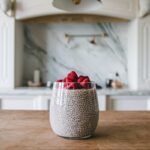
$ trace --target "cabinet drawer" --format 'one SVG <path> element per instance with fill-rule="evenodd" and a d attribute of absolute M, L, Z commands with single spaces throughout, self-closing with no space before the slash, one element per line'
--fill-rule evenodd
<path fill-rule="evenodd" d="M 123 111 L 146 111 L 148 107 L 147 108 L 148 101 L 148 97 L 146 96 L 110 96 L 112 97 L 108 97 L 107 100 L 107 108 L 108 110 Z"/>
<path fill-rule="evenodd" d="M 50 99 L 46 97 L 42 96 L 9 96 L 1 98 L 0 103 L 0 109 L 5 110 L 48 110 L 49 101 Z"/>
<path fill-rule="evenodd" d="M 2 100 L 1 101 L 1 108 L 4 110 L 34 110 L 34 102 L 35 104 L 34 100 L 30 99 L 32 100 L 28 99 L 20 100 L 22 99 L 18 100 L 4 99 Z"/>

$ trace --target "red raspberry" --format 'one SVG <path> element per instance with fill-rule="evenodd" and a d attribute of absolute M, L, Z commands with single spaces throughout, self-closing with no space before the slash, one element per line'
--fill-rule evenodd
<path fill-rule="evenodd" d="M 78 78 L 78 74 L 77 76 L 76 72 L 72 71 L 67 75 L 67 78 L 71 80 L 72 82 L 76 82 Z"/>
<path fill-rule="evenodd" d="M 89 77 L 85 77 L 85 78 L 81 83 L 80 81 L 80 85 L 83 86 L 81 87 L 87 89 L 91 87 L 90 81 Z"/>
<path fill-rule="evenodd" d="M 76 81 L 80 83 L 81 82 L 86 78 L 83 76 L 79 76 L 78 80 Z"/>
<path fill-rule="evenodd" d="M 57 82 L 63 82 L 63 80 L 61 79 L 59 80 L 55 81 Z"/>
<path fill-rule="evenodd" d="M 71 71 L 67 76 L 68 77 L 66 77 L 62 80 L 58 80 L 55 82 L 65 82 L 64 85 L 65 88 L 68 89 L 82 89 L 82 88 L 86 89 L 91 88 L 91 83 L 89 82 L 91 82 L 88 76 L 79 76 L 79 79 L 78 76 L 75 71 Z"/>
<path fill-rule="evenodd" d="M 66 82 L 68 83 L 71 82 L 73 81 L 71 79 L 67 77 L 65 81 Z"/>

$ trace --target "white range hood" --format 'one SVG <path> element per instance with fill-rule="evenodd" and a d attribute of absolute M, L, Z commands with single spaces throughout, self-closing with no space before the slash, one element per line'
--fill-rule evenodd
<path fill-rule="evenodd" d="M 57 8 L 65 11 L 78 12 L 82 12 L 95 11 L 99 9 L 100 9 L 103 4 L 104 3 L 100 0 L 54 0 L 52 4 L 53 4 L 53 6 Z"/>
<path fill-rule="evenodd" d="M 136 18 L 137 13 L 138 1 L 136 0 L 16 0 L 16 12 L 15 10 L 16 19 L 26 19 L 38 17 L 53 15 L 75 14 L 93 15 L 104 16 L 112 17 L 116 18 L 127 19 L 131 20 L 135 18 Z"/>

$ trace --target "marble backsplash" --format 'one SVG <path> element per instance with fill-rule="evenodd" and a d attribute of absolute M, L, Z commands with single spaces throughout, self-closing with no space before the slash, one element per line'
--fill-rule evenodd
<path fill-rule="evenodd" d="M 33 25 L 29 24 L 24 26 L 24 33 L 25 37 L 24 48 L 24 83 L 33 78 L 33 71 L 38 68 L 41 72 L 42 82 L 50 81 L 54 81 L 57 79 L 63 78 L 69 71 L 73 70 L 77 71 L 78 74 L 89 75 L 91 79 L 95 81 L 103 87 L 107 78 L 114 78 L 116 72 L 118 72 L 122 81 L 128 84 L 127 75 L 128 72 L 127 67 L 127 57 L 128 23 L 118 23 L 86 24 L 62 24 L 37 24 Z M 73 38 L 69 40 L 65 37 L 65 34 L 100 34 L 104 32 L 108 34 L 108 37 L 99 37 L 95 38 L 96 44 L 91 44 L 90 42 L 94 37 L 79 37 Z"/>

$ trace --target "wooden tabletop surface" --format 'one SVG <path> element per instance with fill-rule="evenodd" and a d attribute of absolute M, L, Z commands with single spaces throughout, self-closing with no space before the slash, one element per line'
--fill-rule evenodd
<path fill-rule="evenodd" d="M 0 111 L 0 150 L 150 150 L 150 112 L 101 112 L 98 126 L 94 136 L 90 139 L 86 140 L 67 140 L 59 137 L 54 134 L 51 129 L 49 123 L 48 112 L 44 111 Z"/>

